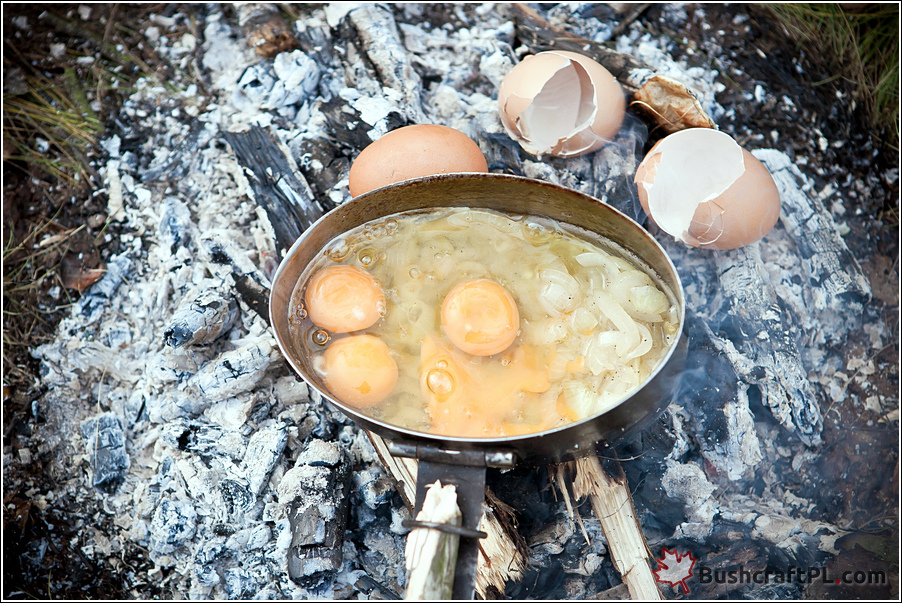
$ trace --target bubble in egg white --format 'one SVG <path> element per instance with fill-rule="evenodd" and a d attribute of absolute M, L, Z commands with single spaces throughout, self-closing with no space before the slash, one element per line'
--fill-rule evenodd
<path fill-rule="evenodd" d="M 342 261 L 350 252 L 350 246 L 346 240 L 342 238 L 338 238 L 333 243 L 325 252 L 326 257 L 335 261 Z"/>

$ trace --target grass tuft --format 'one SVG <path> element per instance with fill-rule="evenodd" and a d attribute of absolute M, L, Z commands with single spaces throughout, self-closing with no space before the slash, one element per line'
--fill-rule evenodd
<path fill-rule="evenodd" d="M 899 5 L 895 3 L 872 3 L 849 6 L 837 4 L 788 3 L 766 5 L 790 34 L 803 43 L 812 45 L 826 56 L 831 57 L 838 75 L 854 84 L 856 102 L 863 103 L 870 126 L 886 131 L 892 139 L 887 142 L 898 149 L 900 127 L 899 110 Z"/>

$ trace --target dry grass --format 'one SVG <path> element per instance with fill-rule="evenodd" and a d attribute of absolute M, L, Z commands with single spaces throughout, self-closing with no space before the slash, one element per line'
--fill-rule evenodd
<path fill-rule="evenodd" d="M 3 261 L 3 346 L 4 384 L 29 383 L 28 350 L 44 342 L 52 332 L 55 324 L 77 294 L 68 288 L 63 261 L 66 257 L 81 257 L 91 250 L 93 238 L 85 224 L 86 217 L 103 209 L 103 198 L 89 203 L 103 183 L 94 166 L 105 126 L 103 117 L 133 90 L 133 83 L 140 77 L 153 77 L 150 67 L 132 49 L 140 36 L 119 21 L 119 6 L 91 8 L 95 16 L 105 15 L 106 23 L 81 21 L 71 5 L 36 9 L 23 5 L 4 5 L 4 23 L 10 17 L 26 15 L 31 31 L 25 35 L 11 35 L 4 40 L 3 157 L 4 180 Z M 48 43 L 60 41 L 65 47 L 62 55 L 51 55 Z"/>
<path fill-rule="evenodd" d="M 818 83 L 826 83 L 840 76 L 854 84 L 856 101 L 863 104 L 869 121 L 869 125 L 885 132 L 891 146 L 898 148 L 900 124 L 899 114 L 899 6 L 895 3 L 873 3 L 844 8 L 838 4 L 821 4 L 800 3 L 796 4 L 770 4 L 766 7 L 775 14 L 791 36 L 832 60 L 838 75 Z"/>

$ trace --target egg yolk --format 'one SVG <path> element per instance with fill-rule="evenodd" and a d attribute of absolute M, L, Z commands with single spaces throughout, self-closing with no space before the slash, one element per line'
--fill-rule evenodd
<path fill-rule="evenodd" d="M 313 323 L 334 333 L 345 333 L 368 328 L 377 322 L 384 312 L 385 298 L 378 281 L 366 271 L 353 266 L 339 265 L 327 267 L 319 271 L 310 279 L 305 292 L 305 300 L 310 318 Z"/>
<path fill-rule="evenodd" d="M 508 348 L 516 338 L 519 328 L 519 313 L 515 301 L 508 291 L 496 282 L 486 279 L 475 279 L 458 284 L 446 296 L 441 309 L 441 322 L 445 333 L 454 345 L 465 352 L 478 356 L 487 356 L 496 354 Z"/>
<path fill-rule="evenodd" d="M 329 390 L 341 401 L 358 408 L 367 408 L 375 405 L 389 396 L 398 379 L 398 368 L 386 344 L 376 336 L 364 334 L 341 338 L 328 347 L 324 353 L 324 381 Z"/>
<path fill-rule="evenodd" d="M 539 350 L 531 346 L 520 346 L 513 348 L 498 358 L 480 358 L 468 355 L 451 345 L 427 335 L 422 341 L 419 371 L 421 390 L 436 434 L 466 437 L 502 437 L 542 431 L 560 422 L 562 416 L 553 408 L 544 408 L 541 395 L 550 389 L 547 364 L 555 355 L 554 347 Z M 537 423 L 514 420 L 525 413 L 534 415 Z"/>

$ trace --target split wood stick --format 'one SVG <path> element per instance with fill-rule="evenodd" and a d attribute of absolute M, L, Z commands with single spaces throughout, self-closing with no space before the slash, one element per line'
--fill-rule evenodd
<path fill-rule="evenodd" d="M 611 558 L 620 573 L 632 599 L 637 600 L 661 600 L 662 596 L 652 573 L 650 560 L 652 556 L 638 521 L 626 478 L 618 462 L 612 464 L 610 473 L 604 469 L 595 454 L 572 461 L 574 497 L 581 499 L 588 496 L 608 543 Z"/>
<path fill-rule="evenodd" d="M 479 529 L 489 535 L 480 541 L 480 547 L 477 573 L 476 590 L 480 597 L 485 598 L 493 591 L 503 593 L 507 582 L 520 579 L 525 571 L 527 558 L 527 548 L 523 539 L 515 530 L 512 520 L 512 511 L 500 501 L 487 488 L 486 497 L 489 508 L 479 524 Z M 376 433 L 366 432 L 370 439 L 384 468 L 395 479 L 396 487 L 410 510 L 414 508 L 416 497 L 417 460 L 395 457 L 389 451 L 387 442 Z"/>
<path fill-rule="evenodd" d="M 408 584 L 405 596 L 405 600 L 446 600 L 452 598 L 460 536 L 435 529 L 421 527 L 414 529 L 409 533 L 405 550 L 406 566 L 409 573 Z M 450 484 L 443 486 L 439 480 L 427 487 L 423 508 L 416 517 L 417 521 L 458 526 L 462 524 L 462 515 L 457 502 L 456 486 Z"/>

